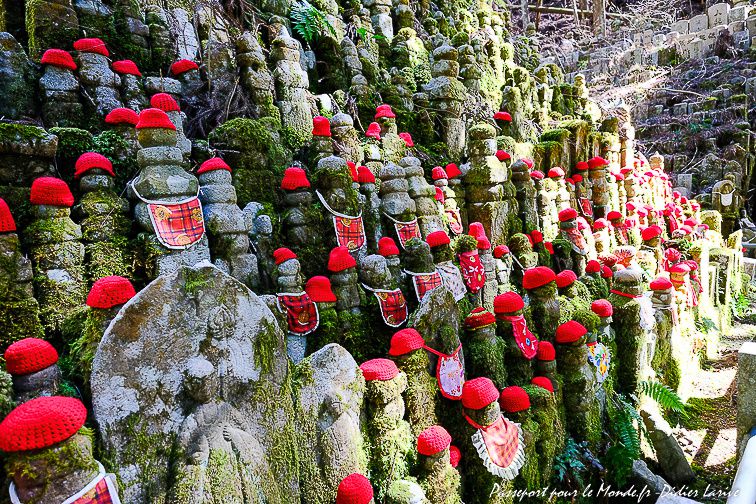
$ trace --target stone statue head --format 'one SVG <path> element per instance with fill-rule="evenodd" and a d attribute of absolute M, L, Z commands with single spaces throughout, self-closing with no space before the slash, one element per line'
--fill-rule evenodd
<path fill-rule="evenodd" d="M 188 396 L 198 403 L 208 403 L 218 396 L 219 392 L 219 379 L 213 365 L 207 360 L 200 356 L 190 359 L 184 372 L 184 389 Z"/>
<path fill-rule="evenodd" d="M 386 258 L 380 255 L 374 254 L 365 257 L 360 261 L 359 276 L 361 282 L 375 289 L 391 289 L 395 288 L 395 281 L 388 264 Z"/>

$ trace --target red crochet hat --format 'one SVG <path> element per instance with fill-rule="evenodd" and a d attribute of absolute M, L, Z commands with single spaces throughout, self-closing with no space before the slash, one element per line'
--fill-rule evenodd
<path fill-rule="evenodd" d="M 605 265 L 603 266 L 602 267 L 601 274 L 602 278 L 609 279 L 613 277 L 613 273 L 611 269 L 607 266 Z"/>
<path fill-rule="evenodd" d="M 589 167 L 588 163 L 584 161 L 579 161 L 581 162 L 576 163 L 575 168 L 578 171 L 584 171 L 589 169 Z"/>
<path fill-rule="evenodd" d="M 537 359 L 540 361 L 545 361 L 547 362 L 555 360 L 555 350 L 553 346 L 549 341 L 542 340 L 538 342 Z"/>
<path fill-rule="evenodd" d="M 297 256 L 294 252 L 287 248 L 283 247 L 277 249 L 273 252 L 273 256 L 275 264 L 278 265 L 288 260 L 297 258 Z"/>
<path fill-rule="evenodd" d="M 14 219 L 6 202 L 0 197 L 0 233 L 6 233 L 15 232 L 17 228 Z"/>
<path fill-rule="evenodd" d="M 524 308 L 524 302 L 521 296 L 517 292 L 512 291 L 511 291 L 497 295 L 494 299 L 494 312 L 497 314 L 506 314 L 515 312 Z"/>
<path fill-rule="evenodd" d="M 600 299 L 595 301 L 591 304 L 591 310 L 598 316 L 603 318 L 612 316 L 613 312 L 613 306 L 608 300 L 604 299 Z"/>
<path fill-rule="evenodd" d="M 57 363 L 59 357 L 58 353 L 50 343 L 44 340 L 36 338 L 26 338 L 13 343 L 6 350 L 4 356 L 6 363 L 6 371 L 10 374 L 15 376 L 26 375 L 40 371 L 49 367 Z"/>
<path fill-rule="evenodd" d="M 139 115 L 134 110 L 126 108 L 120 107 L 115 109 L 114 109 L 107 114 L 105 118 L 105 122 L 112 125 L 119 124 L 129 124 L 135 126 L 139 120 Z"/>
<path fill-rule="evenodd" d="M 645 241 L 650 240 L 659 236 L 660 236 L 662 231 L 660 227 L 656 225 L 652 225 L 644 229 L 641 234 L 643 240 Z"/>
<path fill-rule="evenodd" d="M 43 55 L 40 61 L 41 64 L 45 65 L 49 65 L 61 68 L 65 68 L 73 71 L 77 69 L 77 66 L 69 52 L 59 49 L 48 49 Z"/>
<path fill-rule="evenodd" d="M 356 260 L 351 256 L 347 247 L 342 246 L 336 247 L 330 252 L 327 266 L 329 271 L 334 272 L 339 272 L 351 268 L 356 267 Z"/>
<path fill-rule="evenodd" d="M 352 473 L 342 480 L 338 487 L 336 499 L 336 504 L 368 504 L 372 501 L 374 493 L 369 480 L 363 475 L 356 473 Z"/>
<path fill-rule="evenodd" d="M 481 307 L 477 307 L 464 319 L 464 324 L 467 329 L 476 330 L 496 324 L 496 320 L 493 314 Z"/>
<path fill-rule="evenodd" d="M 531 244 L 534 245 L 539 244 L 543 242 L 543 235 L 541 231 L 536 229 L 536 230 L 531 231 L 530 236 L 531 240 Z"/>
<path fill-rule="evenodd" d="M 455 468 L 457 467 L 461 459 L 461 453 L 460 449 L 456 446 L 452 445 L 450 445 L 450 464 Z"/>
<path fill-rule="evenodd" d="M 497 150 L 496 154 L 495 154 L 498 160 L 502 162 L 511 159 L 511 155 L 505 151 L 503 150 Z"/>
<path fill-rule="evenodd" d="M 30 202 L 37 205 L 46 205 L 66 207 L 72 207 L 74 202 L 74 198 L 68 186 L 63 180 L 52 177 L 41 177 L 34 180 L 31 187 Z"/>
<path fill-rule="evenodd" d="M 688 273 L 692 270 L 691 269 L 689 265 L 683 262 L 680 262 L 668 268 L 668 271 L 671 273 L 680 274 L 684 274 Z"/>
<path fill-rule="evenodd" d="M 445 172 L 446 172 L 449 179 L 457 178 L 458 177 L 462 175 L 461 171 L 457 165 L 458 164 L 452 163 L 448 163 L 444 168 Z"/>
<path fill-rule="evenodd" d="M 560 344 L 566 344 L 576 342 L 587 333 L 587 329 L 583 325 L 576 321 L 572 320 L 560 325 L 557 329 L 555 335 L 555 341 Z"/>
<path fill-rule="evenodd" d="M 437 454 L 443 451 L 450 446 L 452 438 L 448 432 L 442 426 L 434 425 L 421 432 L 417 438 L 417 450 L 421 455 L 432 456 Z"/>
<path fill-rule="evenodd" d="M 88 152 L 81 155 L 77 160 L 75 164 L 75 169 L 74 178 L 77 179 L 87 172 L 93 169 L 100 169 L 106 172 L 111 176 L 115 176 L 111 161 L 101 154 L 94 152 Z"/>
<path fill-rule="evenodd" d="M 499 403 L 502 409 L 508 413 L 515 413 L 529 409 L 531 405 L 529 396 L 523 388 L 518 386 L 509 386 L 502 391 L 499 399 Z"/>
<path fill-rule="evenodd" d="M 591 274 L 600 273 L 601 269 L 601 264 L 596 260 L 591 260 L 587 262 L 586 269 L 585 268 L 586 273 Z"/>
<path fill-rule="evenodd" d="M 565 179 L 565 182 L 568 183 L 573 186 L 575 185 L 575 182 L 573 178 L 571 177 L 569 177 Z"/>
<path fill-rule="evenodd" d="M 209 159 L 202 163 L 200 167 L 197 172 L 197 175 L 212 171 L 221 170 L 225 170 L 231 172 L 231 168 L 223 159 L 216 157 Z"/>
<path fill-rule="evenodd" d="M 531 159 L 527 158 L 523 158 L 522 160 L 525 165 L 530 169 L 532 169 L 534 165 L 534 161 Z"/>
<path fill-rule="evenodd" d="M 0 450 L 7 452 L 31 451 L 50 447 L 70 438 L 79 431 L 86 421 L 87 411 L 83 403 L 79 400 L 71 397 L 48 396 L 34 399 L 22 404 L 13 410 L 0 424 Z"/>
<path fill-rule="evenodd" d="M 387 104 L 381 104 L 376 109 L 375 119 L 386 117 L 387 118 L 396 118 L 395 114 L 392 110 L 391 106 Z"/>
<path fill-rule="evenodd" d="M 313 119 L 313 126 L 312 135 L 315 136 L 327 137 L 331 137 L 330 123 L 329 119 L 323 116 L 315 116 Z"/>
<path fill-rule="evenodd" d="M 379 239 L 378 246 L 378 253 L 382 256 L 387 257 L 399 255 L 399 250 L 394 240 L 390 237 L 383 237 Z"/>
<path fill-rule="evenodd" d="M 406 147 L 410 148 L 414 147 L 414 142 L 410 134 L 411 133 L 403 132 L 398 134 L 398 135 L 405 143 Z"/>
<path fill-rule="evenodd" d="M 510 252 L 509 248 L 505 245 L 499 245 L 494 248 L 493 254 L 496 259 L 500 258 L 510 253 Z"/>
<path fill-rule="evenodd" d="M 565 174 L 564 170 L 560 167 L 552 167 L 548 172 L 548 177 L 551 178 L 563 177 L 566 175 Z"/>
<path fill-rule="evenodd" d="M 574 183 L 578 183 L 583 181 L 583 176 L 579 174 L 576 174 L 572 176 L 572 179 Z"/>
<path fill-rule="evenodd" d="M 556 275 L 556 282 L 559 289 L 564 288 L 569 286 L 573 284 L 577 279 L 577 275 L 571 270 L 565 270 Z"/>
<path fill-rule="evenodd" d="M 614 173 L 613 175 L 615 179 L 615 181 L 624 181 L 625 179 L 625 178 L 624 174 L 620 173 Z"/>
<path fill-rule="evenodd" d="M 370 123 L 368 128 L 365 134 L 368 137 L 373 138 L 377 140 L 380 140 L 380 135 L 381 129 L 380 131 L 380 126 L 377 122 L 373 122 L 371 123 Z"/>
<path fill-rule="evenodd" d="M 541 180 L 545 178 L 544 174 L 541 171 L 537 170 L 533 170 L 530 174 L 531 179 L 537 180 Z"/>
<path fill-rule="evenodd" d="M 442 230 L 431 232 L 427 237 L 426 241 L 431 248 L 437 247 L 450 244 L 450 239 L 446 232 Z"/>
<path fill-rule="evenodd" d="M 445 200 L 445 196 L 443 190 L 439 187 L 435 187 L 435 199 L 442 204 L 444 204 Z"/>
<path fill-rule="evenodd" d="M 485 230 L 481 222 L 473 222 L 469 224 L 468 233 L 469 235 L 479 239 L 480 238 L 486 236 Z"/>
<path fill-rule="evenodd" d="M 418 331 L 412 328 L 406 328 L 396 332 L 392 337 L 390 343 L 389 356 L 397 356 L 404 355 L 422 348 L 425 344 L 423 338 Z"/>
<path fill-rule="evenodd" d="M 523 287 L 528 290 L 538 288 L 556 280 L 556 275 L 550 268 L 543 266 L 540 266 L 526 270 L 523 276 Z"/>
<path fill-rule="evenodd" d="M 199 70 L 198 64 L 193 61 L 186 59 L 182 59 L 173 63 L 170 67 L 170 73 L 175 76 L 180 75 L 191 70 Z"/>
<path fill-rule="evenodd" d="M 136 295 L 135 289 L 128 279 L 120 276 L 109 276 L 98 279 L 93 285 L 87 297 L 86 304 L 92 308 L 107 309 L 115 306 L 124 304 Z"/>
<path fill-rule="evenodd" d="M 497 120 L 501 120 L 506 121 L 508 122 L 512 120 L 511 114 L 507 112 L 503 111 L 499 111 L 494 114 L 494 119 Z"/>
<path fill-rule="evenodd" d="M 548 377 L 542 376 L 538 376 L 531 379 L 531 384 L 542 388 L 552 393 L 554 392 L 554 388 L 552 382 Z"/>
<path fill-rule="evenodd" d="M 609 162 L 605 159 L 599 156 L 594 157 L 587 161 L 589 162 L 588 163 L 589 169 L 593 170 L 596 169 L 609 165 Z"/>
<path fill-rule="evenodd" d="M 305 287 L 305 291 L 313 302 L 320 303 L 328 302 L 332 303 L 337 301 L 336 295 L 333 293 L 331 285 L 330 279 L 324 276 L 314 276 L 308 280 Z"/>
<path fill-rule="evenodd" d="M 369 360 L 360 365 L 360 369 L 362 370 L 365 380 L 370 381 L 376 380 L 383 381 L 387 381 L 393 379 L 399 374 L 399 370 L 393 360 L 382 358 L 377 358 L 375 359 Z"/>
<path fill-rule="evenodd" d="M 362 165 L 357 168 L 357 179 L 358 183 L 363 184 L 375 184 L 376 180 L 374 173 L 366 166 Z"/>
<path fill-rule="evenodd" d="M 488 238 L 484 235 L 483 235 L 479 237 L 478 238 L 477 248 L 481 250 L 489 250 L 492 246 Z"/>
<path fill-rule="evenodd" d="M 462 389 L 462 403 L 464 408 L 475 410 L 479 410 L 484 408 L 498 399 L 499 393 L 495 385 L 489 378 L 483 377 L 478 377 L 464 382 Z"/>
<path fill-rule="evenodd" d="M 141 77 L 142 75 L 137 66 L 133 61 L 129 60 L 122 60 L 113 62 L 112 67 L 113 71 L 119 74 L 126 75 L 132 75 L 136 76 Z"/>
<path fill-rule="evenodd" d="M 180 111 L 180 107 L 174 98 L 170 95 L 166 93 L 157 93 L 151 97 L 150 102 L 151 107 L 161 110 L 165 112 L 172 111 Z"/>
<path fill-rule="evenodd" d="M 346 161 L 347 166 L 350 174 L 350 176 L 353 182 L 359 182 L 359 178 L 358 171 L 356 165 L 353 161 Z"/>
<path fill-rule="evenodd" d="M 448 176 L 445 170 L 440 166 L 437 166 L 432 169 L 432 178 L 433 180 L 448 179 Z"/>
<path fill-rule="evenodd" d="M 567 208 L 562 210 L 558 213 L 558 217 L 560 222 L 565 222 L 577 218 L 578 214 L 576 209 L 572 208 Z"/>
<path fill-rule="evenodd" d="M 109 57 L 109 52 L 105 44 L 101 39 L 97 38 L 84 38 L 76 41 L 73 44 L 74 49 L 80 52 L 84 52 L 95 53 L 100 54 L 106 57 Z"/>
<path fill-rule="evenodd" d="M 284 171 L 284 175 L 281 184 L 281 189 L 291 191 L 303 188 L 310 188 L 310 183 L 304 170 L 298 167 L 289 167 Z"/>
<path fill-rule="evenodd" d="M 672 288 L 674 286 L 669 279 L 663 277 L 659 277 L 651 282 L 649 286 L 651 290 L 658 291 L 664 291 Z"/>
<path fill-rule="evenodd" d="M 622 219 L 622 215 L 619 211 L 613 210 L 614 211 L 610 211 L 607 215 L 607 219 L 610 221 L 619 220 L 617 219 Z"/>
<path fill-rule="evenodd" d="M 606 219 L 601 218 L 594 220 L 593 226 L 593 230 L 594 232 L 608 227 L 609 223 Z"/>
<path fill-rule="evenodd" d="M 136 129 L 157 128 L 176 130 L 176 126 L 172 123 L 170 119 L 164 111 L 157 108 L 147 108 L 149 109 L 142 110 L 139 116 L 139 120 L 136 125 Z"/>

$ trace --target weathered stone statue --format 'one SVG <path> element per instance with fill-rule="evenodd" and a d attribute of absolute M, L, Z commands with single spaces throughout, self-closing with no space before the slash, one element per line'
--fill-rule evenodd
<path fill-rule="evenodd" d="M 166 113 L 171 122 L 175 125 L 177 134 L 176 145 L 182 153 L 184 160 L 188 159 L 191 152 L 191 141 L 185 136 L 184 129 L 184 124 L 186 120 L 186 115 L 181 110 L 178 103 L 174 97 L 167 93 L 157 93 L 150 98 L 150 106 L 157 109 L 161 110 Z"/>
<path fill-rule="evenodd" d="M 421 232 L 416 215 L 417 207 L 415 201 L 409 195 L 409 185 L 406 178 L 406 171 L 402 166 L 392 163 L 386 163 L 378 175 L 381 180 L 380 190 L 381 202 L 381 209 L 386 219 L 384 223 L 384 229 L 393 229 L 392 235 L 396 236 L 401 246 L 406 249 L 408 240 L 415 238 L 421 238 Z"/>
<path fill-rule="evenodd" d="M 279 117 L 279 112 L 274 109 L 274 79 L 267 66 L 265 55 L 258 41 L 256 33 L 246 31 L 236 40 L 237 54 L 237 61 L 241 69 L 241 82 L 249 95 L 254 105 L 253 110 L 258 117 L 268 116 L 273 117 Z M 189 77 L 193 72 L 199 79 L 198 70 L 183 73 L 181 77 Z"/>
<path fill-rule="evenodd" d="M 512 172 L 511 179 L 516 189 L 516 199 L 518 206 L 518 217 L 522 220 L 523 229 L 527 230 L 538 229 L 540 222 L 537 201 L 537 190 L 533 178 L 531 178 L 529 169 L 526 163 L 521 159 L 512 163 L 511 168 Z"/>
<path fill-rule="evenodd" d="M 39 82 L 42 99 L 42 117 L 45 124 L 48 128 L 53 126 L 66 127 L 77 127 L 82 123 L 83 108 L 79 100 L 79 83 L 73 73 L 78 67 L 68 52 L 58 49 L 48 49 L 41 58 L 41 63 L 44 67 L 44 73 Z"/>
<path fill-rule="evenodd" d="M 393 239 L 389 237 L 382 237 L 378 242 L 378 254 L 386 258 L 389 269 L 396 280 L 398 285 L 403 286 L 406 284 L 406 274 L 403 270 L 400 262 L 399 249 Z"/>
<path fill-rule="evenodd" d="M 466 286 L 459 268 L 453 262 L 454 256 L 454 252 L 451 247 L 450 239 L 446 232 L 439 230 L 429 234 L 426 240 L 430 248 L 433 255 L 433 259 L 437 269 L 442 278 L 444 286 L 452 292 L 457 302 L 464 298 L 467 292 Z"/>
<path fill-rule="evenodd" d="M 295 254 L 287 248 L 279 248 L 274 253 L 276 268 L 273 273 L 277 284 L 277 295 L 279 309 L 287 315 L 287 324 L 289 332 L 287 336 L 287 353 L 295 364 L 301 361 L 306 354 L 307 346 L 307 340 L 306 336 L 316 330 L 319 324 L 319 316 L 316 305 L 310 298 L 304 288 L 304 281 L 301 271 L 301 266 Z"/>
<path fill-rule="evenodd" d="M 598 218 L 607 217 L 607 213 L 609 209 L 610 196 L 607 184 L 607 177 L 606 170 L 609 165 L 609 161 L 601 157 L 597 156 L 588 160 L 591 191 L 594 215 Z"/>
<path fill-rule="evenodd" d="M 322 214 L 325 220 L 333 223 L 333 234 L 328 233 L 329 237 L 326 243 L 336 246 L 345 247 L 353 254 L 360 255 L 365 253 L 366 237 L 363 219 L 359 203 L 360 194 L 354 187 L 346 161 L 336 156 L 328 156 L 321 159 L 313 176 L 313 184 L 316 189 L 316 194 L 324 209 Z"/>
<path fill-rule="evenodd" d="M 520 233 L 513 234 L 509 241 L 509 248 L 513 258 L 514 266 L 511 274 L 511 278 L 510 282 L 517 286 L 522 285 L 523 276 L 525 271 L 538 266 L 539 254 L 533 251 L 533 247 L 527 235 Z"/>
<path fill-rule="evenodd" d="M 464 101 L 466 97 L 466 90 L 463 83 L 458 80 L 459 71 L 458 54 L 457 49 L 449 45 L 443 45 L 433 50 L 431 73 L 433 78 L 424 86 L 424 90 L 428 95 L 432 109 L 437 111 L 442 123 L 442 140 L 448 147 L 450 155 L 453 159 L 459 159 L 464 151 L 466 134 L 464 122 L 461 118 Z"/>
<path fill-rule="evenodd" d="M 649 278 L 654 278 L 660 271 L 663 258 L 663 253 L 661 245 L 662 228 L 657 225 L 650 225 L 641 231 L 641 237 L 643 242 L 636 256 L 638 264 Z"/>
<path fill-rule="evenodd" d="M 674 290 L 673 285 L 667 278 L 660 277 L 651 282 L 649 286 L 652 292 L 651 299 L 656 322 L 654 330 L 657 339 L 655 351 L 652 361 L 652 367 L 661 381 L 674 389 L 678 387 L 682 378 L 683 366 L 689 355 L 685 355 L 680 349 L 684 348 L 679 339 L 680 337 L 679 318 L 674 300 Z"/>
<path fill-rule="evenodd" d="M 497 296 L 494 302 L 494 306 L 497 322 L 497 333 L 504 343 L 504 361 L 508 374 L 508 383 L 525 384 L 529 383 L 533 376 L 533 361 L 539 347 L 539 341 L 529 328 L 524 315 L 524 302 L 521 296 L 512 291 Z"/>
<path fill-rule="evenodd" d="M 578 212 L 573 208 L 567 208 L 559 211 L 559 225 L 561 238 L 569 242 L 571 248 L 570 255 L 572 266 L 572 270 L 580 277 L 585 271 L 585 267 L 590 254 L 589 245 L 578 227 Z"/>
<path fill-rule="evenodd" d="M 61 374 L 58 364 L 58 353 L 51 344 L 46 341 L 36 338 L 25 338 L 10 345 L 4 354 L 6 372 L 12 376 L 13 384 L 13 391 L 16 401 L 19 405 L 40 396 L 53 396 L 58 393 L 61 379 Z"/>
<path fill-rule="evenodd" d="M 373 487 L 368 479 L 360 473 L 352 473 L 345 477 L 339 484 L 336 496 L 336 504 L 375 504 Z"/>
<path fill-rule="evenodd" d="M 465 318 L 464 325 L 466 330 L 465 347 L 465 362 L 466 378 L 489 377 L 498 388 L 503 388 L 507 382 L 508 372 L 504 359 L 506 352 L 506 342 L 497 335 L 496 320 L 493 314 L 478 306 Z"/>
<path fill-rule="evenodd" d="M 418 158 L 412 156 L 408 156 L 401 159 L 398 163 L 404 168 L 408 187 L 408 194 L 414 200 L 418 224 L 423 235 L 426 236 L 435 231 L 444 230 L 443 216 L 439 213 L 435 198 L 435 189 L 425 180 L 421 163 Z"/>
<path fill-rule="evenodd" d="M 735 222 L 738 220 L 743 203 L 743 199 L 735 184 L 735 175 L 727 173 L 724 179 L 713 185 L 711 198 L 712 209 L 718 211 L 722 216 L 722 236 L 728 236 L 733 232 Z"/>
<path fill-rule="evenodd" d="M 552 341 L 560 320 L 560 303 L 557 294 L 556 276 L 550 268 L 540 266 L 525 271 L 522 284 L 530 298 L 530 302 L 526 316 L 529 327 L 533 327 L 536 337 L 541 341 Z"/>
<path fill-rule="evenodd" d="M 333 116 L 331 120 L 331 129 L 333 137 L 333 144 L 335 154 L 345 159 L 358 164 L 362 163 L 364 159 L 364 153 L 358 137 L 357 131 L 354 126 L 353 118 L 349 115 L 344 113 L 338 113 Z"/>
<path fill-rule="evenodd" d="M 374 119 L 376 123 L 380 126 L 380 137 L 382 153 L 382 159 L 388 162 L 398 163 L 405 155 L 407 149 L 404 140 L 398 134 L 396 122 L 396 116 L 390 105 L 382 104 L 377 107 Z M 419 164 L 419 159 L 416 164 Z M 414 162 L 409 162 L 414 165 Z"/>
<path fill-rule="evenodd" d="M 361 195 L 365 201 L 363 218 L 367 240 L 367 244 L 369 252 L 374 252 L 378 250 L 378 244 L 382 238 L 383 232 L 381 212 L 381 200 L 378 193 L 378 189 L 375 176 L 366 166 L 362 165 L 357 168 L 358 176 L 359 190 Z"/>
<path fill-rule="evenodd" d="M 125 106 L 126 107 L 138 112 L 149 107 L 142 82 L 142 75 L 136 64 L 130 60 L 119 60 L 112 63 L 112 69 L 120 78 L 120 83 L 119 90 Z"/>
<path fill-rule="evenodd" d="M 497 245 L 492 252 L 495 260 L 496 274 L 496 278 L 498 285 L 498 294 L 502 294 L 511 290 L 510 279 L 513 267 L 513 257 L 509 249 L 506 245 Z"/>
<path fill-rule="evenodd" d="M 104 42 L 97 38 L 78 39 L 74 44 L 74 49 L 79 52 L 77 56 L 78 64 L 78 76 L 82 87 L 90 98 L 85 104 L 85 108 L 89 108 L 94 113 L 102 118 L 113 109 L 123 106 L 120 95 L 117 88 L 120 83 L 120 78 L 111 70 L 108 58 L 110 54 Z"/>
<path fill-rule="evenodd" d="M 438 425 L 433 425 L 421 432 L 417 438 L 417 444 L 419 475 L 418 480 L 429 501 L 434 504 L 461 504 L 461 478 L 456 469 L 451 465 L 449 454 L 452 438 L 444 428 Z"/>
<path fill-rule="evenodd" d="M 382 255 L 368 255 L 360 263 L 359 277 L 364 288 L 372 294 L 377 303 L 380 316 L 386 326 L 393 328 L 401 327 L 408 319 L 408 309 L 405 297 L 398 285 L 388 266 L 387 260 Z M 374 306 L 373 302 L 367 303 Z"/>
<path fill-rule="evenodd" d="M 278 99 L 276 103 L 280 111 L 283 125 L 290 128 L 298 135 L 306 139 L 310 139 L 312 126 L 312 116 L 308 99 L 309 79 L 307 73 L 302 67 L 300 61 L 300 52 L 301 48 L 299 42 L 290 36 L 286 28 L 280 25 L 280 31 L 277 37 L 273 40 L 270 58 L 275 64 L 272 72 L 275 83 L 276 95 Z"/>
<path fill-rule="evenodd" d="M 443 278 L 434 264 L 429 245 L 427 243 L 416 238 L 412 238 L 405 244 L 406 250 L 404 261 L 406 281 L 409 285 L 403 290 L 408 292 L 411 290 L 415 292 L 415 297 L 417 304 L 421 304 L 429 292 L 442 286 L 443 282 Z"/>

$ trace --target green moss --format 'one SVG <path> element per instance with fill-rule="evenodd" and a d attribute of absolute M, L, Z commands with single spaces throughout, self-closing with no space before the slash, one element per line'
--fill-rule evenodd
<path fill-rule="evenodd" d="M 115 182 L 116 192 L 125 187 L 127 182 L 133 179 L 139 173 L 139 166 L 136 160 L 136 153 L 133 145 L 117 132 L 113 130 L 100 132 L 94 139 L 94 146 L 93 150 L 105 156 L 112 162 L 115 175 Z"/>
<path fill-rule="evenodd" d="M 204 288 L 208 283 L 209 279 L 205 273 L 199 270 L 190 268 L 187 268 L 183 270 L 184 276 L 184 280 L 183 289 L 187 296 L 192 297 L 196 297 Z"/>
<path fill-rule="evenodd" d="M 108 320 L 111 315 L 107 310 L 103 310 L 87 308 L 81 312 L 85 314 L 83 326 L 79 333 L 79 337 L 69 345 L 70 356 L 77 364 L 75 369 L 84 384 L 88 385 L 94 357 L 104 332 L 104 323 Z"/>
<path fill-rule="evenodd" d="M 29 298 L 16 301 L 4 300 L 0 300 L 0 327 L 3 327 L 3 336 L 0 340 L 0 345 L 4 348 L 16 341 L 29 337 L 40 338 L 44 338 L 44 332 L 39 317 L 39 306 L 36 299 L 32 298 Z"/>
<path fill-rule="evenodd" d="M 17 123 L 0 123 L 0 141 L 31 142 L 35 140 L 46 138 L 46 133 L 43 128 Z"/>
<path fill-rule="evenodd" d="M 254 355 L 255 365 L 261 369 L 263 373 L 270 373 L 273 369 L 274 361 L 276 357 L 276 350 L 278 345 L 277 329 L 270 321 L 264 320 L 262 329 L 257 335 L 255 342 L 255 351 Z"/>
<path fill-rule="evenodd" d="M 29 56 L 36 61 L 47 48 L 54 47 L 65 49 L 71 48 L 73 42 L 79 37 L 79 25 L 70 23 L 74 18 L 75 13 L 61 4 L 54 4 L 45 0 L 26 0 L 26 29 L 28 36 Z"/>
<path fill-rule="evenodd" d="M 466 379 L 470 379 L 478 377 L 487 377 L 492 380 L 498 389 L 502 389 L 508 385 L 507 378 L 507 369 L 505 365 L 505 355 L 507 350 L 507 346 L 504 339 L 496 337 L 493 342 L 469 335 L 465 342 L 464 351 Z"/>
<path fill-rule="evenodd" d="M 12 376 L 3 370 L 0 370 L 0 418 L 4 418 L 15 408 L 16 404 L 14 400 L 14 393 L 13 389 Z"/>

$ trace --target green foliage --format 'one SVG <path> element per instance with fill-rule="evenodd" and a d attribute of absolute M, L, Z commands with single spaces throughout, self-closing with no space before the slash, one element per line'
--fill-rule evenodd
<path fill-rule="evenodd" d="M 330 23 L 323 12 L 305 0 L 292 7 L 290 15 L 293 22 L 292 28 L 298 34 L 310 45 L 316 40 L 322 36 L 325 31 L 329 32 L 334 38 L 337 34 L 334 28 Z"/>
<path fill-rule="evenodd" d="M 661 407 L 675 412 L 683 416 L 687 416 L 685 404 L 676 392 L 660 382 L 652 381 L 642 381 L 639 383 L 641 392 L 655 401 Z"/>
<path fill-rule="evenodd" d="M 588 468 L 585 453 L 587 449 L 587 442 L 578 443 L 571 437 L 566 440 L 563 451 L 555 457 L 553 469 L 554 471 L 554 478 L 558 483 L 574 487 L 583 488 L 585 479 Z"/>
<path fill-rule="evenodd" d="M 718 326 L 714 321 L 707 317 L 703 317 L 695 321 L 696 328 L 700 333 L 707 334 L 712 330 L 716 330 Z"/>
<path fill-rule="evenodd" d="M 607 415 L 609 419 L 608 425 L 610 432 L 610 445 L 606 452 L 603 461 L 607 468 L 609 479 L 617 485 L 621 486 L 625 484 L 632 472 L 633 461 L 639 459 L 641 455 L 640 440 L 640 435 L 636 427 L 635 422 L 642 428 L 643 424 L 639 414 L 634 407 L 624 396 L 614 393 L 607 403 Z"/>

